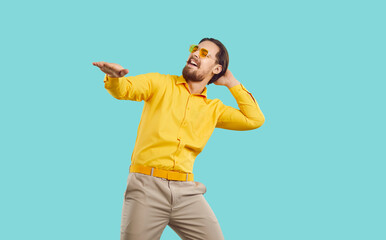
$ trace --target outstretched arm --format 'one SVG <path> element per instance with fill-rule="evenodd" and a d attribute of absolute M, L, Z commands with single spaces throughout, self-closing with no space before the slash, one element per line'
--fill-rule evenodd
<path fill-rule="evenodd" d="M 106 90 L 115 98 L 121 100 L 145 101 L 149 100 L 152 96 L 160 87 L 161 83 L 161 79 L 159 74 L 155 73 L 151 73 L 143 74 L 135 76 L 124 77 L 129 71 L 128 69 L 124 69 L 121 65 L 115 63 L 99 62 L 93 62 L 93 65 L 99 67 L 102 72 L 106 73 L 104 80 Z"/>
<path fill-rule="evenodd" d="M 246 90 L 244 86 L 237 80 L 235 78 L 231 72 L 228 69 L 224 76 L 223 76 L 213 83 L 219 85 L 227 86 L 230 91 L 236 100 L 240 109 L 240 110 L 234 108 L 223 104 L 221 106 L 221 113 L 218 119 L 216 127 L 221 128 L 233 130 L 250 130 L 255 129 L 263 125 L 265 118 L 252 94 Z"/>

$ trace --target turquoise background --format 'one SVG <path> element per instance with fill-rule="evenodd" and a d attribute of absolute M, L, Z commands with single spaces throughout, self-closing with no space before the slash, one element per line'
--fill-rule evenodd
<path fill-rule="evenodd" d="M 266 118 L 266 122 L 261 128 L 250 131 L 233 131 L 216 129 L 204 150 L 195 161 L 195 178 L 207 186 L 206 198 L 217 216 L 226 239 L 299 240 L 382 240 L 386 239 L 385 148 L 385 58 L 386 54 L 385 1 L 208 1 L 95 1 L 22 1 L 1 3 L 0 11 L 1 29 L 1 85 L 0 218 L 1 224 L 0 239 L 94 239 L 119 239 L 121 210 L 130 160 L 143 103 L 116 100 L 104 90 L 103 73 L 91 63 L 97 61 L 116 62 L 129 69 L 131 75 L 152 72 L 180 75 L 189 53 L 188 46 L 204 37 L 215 37 L 226 45 L 230 54 L 230 69 L 238 80 L 255 96 Z M 209 85 L 208 98 L 220 98 L 226 105 L 238 106 L 226 87 Z M 180 238 L 167 226 L 161 239 L 173 240 Z"/>

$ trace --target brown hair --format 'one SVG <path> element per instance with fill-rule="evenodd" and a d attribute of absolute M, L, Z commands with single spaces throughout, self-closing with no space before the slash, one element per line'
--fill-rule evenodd
<path fill-rule="evenodd" d="M 214 43 L 219 47 L 219 51 L 216 55 L 216 62 L 222 66 L 222 70 L 219 74 L 215 74 L 212 78 L 208 83 L 208 85 L 214 82 L 222 76 L 224 75 L 227 70 L 229 62 L 229 57 L 228 52 L 224 45 L 218 40 L 213 38 L 203 38 L 199 43 L 203 42 L 204 41 L 210 41 Z"/>

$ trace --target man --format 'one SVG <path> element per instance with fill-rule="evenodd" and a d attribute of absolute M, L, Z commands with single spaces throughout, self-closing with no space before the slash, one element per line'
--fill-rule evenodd
<path fill-rule="evenodd" d="M 124 77 L 129 71 L 118 64 L 102 62 L 94 62 L 106 75 L 104 81 L 106 90 L 114 97 L 121 100 L 145 101 L 134 149 L 131 158 L 131 164 L 123 204 L 121 224 L 121 240 L 150 240 L 159 239 L 167 224 L 183 239 L 192 239 L 215 240 L 224 239 L 221 229 L 216 217 L 203 195 L 206 191 L 205 185 L 199 182 L 193 182 L 193 164 L 196 157 L 203 149 L 215 127 L 236 130 L 249 130 L 258 128 L 264 123 L 265 119 L 255 99 L 233 75 L 227 68 L 229 60 L 227 50 L 221 42 L 212 38 L 203 38 L 198 45 L 191 45 L 190 54 L 181 76 L 151 73 L 128 77 Z M 237 102 L 240 110 L 225 105 L 218 99 L 208 99 L 206 85 L 211 84 L 227 86 Z"/>

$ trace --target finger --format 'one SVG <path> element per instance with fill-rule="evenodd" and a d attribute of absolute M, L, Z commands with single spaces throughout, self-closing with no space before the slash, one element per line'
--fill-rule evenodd
<path fill-rule="evenodd" d="M 103 67 L 104 63 L 105 62 L 93 62 L 93 65 L 99 67 Z"/>
<path fill-rule="evenodd" d="M 126 75 L 127 73 L 128 75 L 129 70 L 128 69 L 124 69 L 119 72 L 119 76 L 122 77 Z"/>

